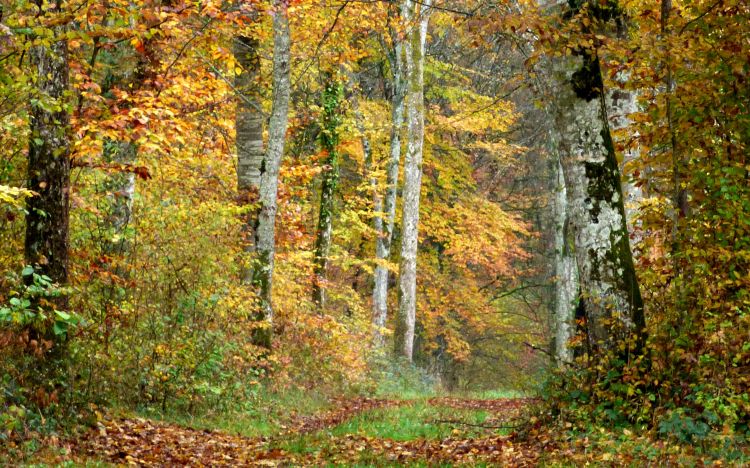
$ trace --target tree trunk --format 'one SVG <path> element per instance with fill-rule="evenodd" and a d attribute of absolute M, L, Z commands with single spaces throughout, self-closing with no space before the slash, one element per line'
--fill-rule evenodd
<path fill-rule="evenodd" d="M 122 253 L 128 249 L 128 243 L 124 235 L 126 229 L 131 220 L 133 203 L 136 185 L 135 173 L 127 171 L 123 171 L 109 176 L 104 183 L 109 203 L 106 219 L 106 225 L 111 235 L 106 244 L 106 251 L 110 253 Z M 106 162 L 127 166 L 135 163 L 137 155 L 137 147 L 133 142 L 111 140 L 107 139 L 104 143 L 103 155 Z"/>
<path fill-rule="evenodd" d="M 406 89 L 403 74 L 403 47 L 397 33 L 393 33 L 394 47 L 389 57 L 393 78 L 393 94 L 391 100 L 391 122 L 390 145 L 385 195 L 382 199 L 376 194 L 375 212 L 374 225 L 377 237 L 376 242 L 376 255 L 377 263 L 374 275 L 373 304 L 373 333 L 375 345 L 379 347 L 384 346 L 385 341 L 383 333 L 387 320 L 387 306 L 389 271 L 384 264 L 390 258 L 395 216 L 401 153 L 401 131 L 404 119 L 404 101 Z"/>
<path fill-rule="evenodd" d="M 46 46 L 33 46 L 30 51 L 31 64 L 36 68 L 36 87 L 39 93 L 39 99 L 45 104 L 31 103 L 31 132 L 28 157 L 28 188 L 39 194 L 28 199 L 27 206 L 25 244 L 25 258 L 27 263 L 38 267 L 38 273 L 49 276 L 56 284 L 65 285 L 68 281 L 70 162 L 70 119 L 68 105 L 65 101 L 69 86 L 68 46 L 66 40 L 57 40 Z M 66 297 L 61 297 L 56 302 L 58 307 L 64 308 L 67 304 Z M 59 27 L 54 31 L 57 37 L 64 36 L 64 27 Z"/>
<path fill-rule="evenodd" d="M 259 94 L 260 58 L 258 52 L 259 42 L 256 38 L 244 36 L 236 36 L 233 42 L 233 54 L 241 69 L 240 73 L 235 77 L 235 87 L 238 94 L 237 108 L 235 117 L 238 190 L 241 200 L 250 205 L 244 226 L 245 242 L 245 250 L 251 257 L 256 253 L 257 237 L 258 205 L 264 157 L 263 132 L 263 117 Z M 253 277 L 252 264 L 242 270 L 242 283 L 251 285 Z"/>
<path fill-rule="evenodd" d="M 278 177 L 285 146 L 291 85 L 290 80 L 290 37 L 287 4 L 284 0 L 274 1 L 275 11 L 273 19 L 274 41 L 273 66 L 273 88 L 272 109 L 269 125 L 269 138 L 264 160 L 261 164 L 259 203 L 256 237 L 257 260 L 253 272 L 253 282 L 258 288 L 261 305 L 255 319 L 269 323 L 266 327 L 257 329 L 254 335 L 255 344 L 266 347 L 271 347 L 273 313 L 272 304 L 272 285 L 275 249 L 275 222 L 277 207 Z"/>
<path fill-rule="evenodd" d="M 320 208 L 316 234 L 314 261 L 315 265 L 315 281 L 313 287 L 313 298 L 321 312 L 325 308 L 326 296 L 326 274 L 332 238 L 332 227 L 335 197 L 339 179 L 339 155 L 337 149 L 339 142 L 339 128 L 341 121 L 340 103 L 342 96 L 342 87 L 335 75 L 329 72 L 325 77 L 325 87 L 322 94 L 323 119 L 320 137 L 321 148 L 326 154 L 325 164 L 322 176 Z"/>
<path fill-rule="evenodd" d="M 567 207 L 566 191 L 562 168 L 558 158 L 556 164 L 557 168 L 556 172 L 557 188 L 553 204 L 555 224 L 555 273 L 556 277 L 555 290 L 555 311 L 554 315 L 555 337 L 555 349 L 554 355 L 558 365 L 562 366 L 573 361 L 573 353 L 570 347 L 569 343 L 575 333 L 575 304 L 579 290 L 576 260 L 574 254 L 574 242 L 571 233 Z"/>
<path fill-rule="evenodd" d="M 395 352 L 412 362 L 416 315 L 416 290 L 419 208 L 422 172 L 422 163 L 424 136 L 424 59 L 429 12 L 430 0 L 418 4 L 412 0 L 405 0 L 402 12 L 405 21 L 412 23 L 405 46 L 407 85 L 408 131 L 407 150 L 404 169 L 402 236 L 400 274 L 400 296 L 399 313 L 395 335 Z"/>
<path fill-rule="evenodd" d="M 632 333 L 640 339 L 645 324 L 642 301 L 635 273 L 629 242 L 619 171 L 607 118 L 599 60 L 594 50 L 584 49 L 573 55 L 555 60 L 553 73 L 555 104 L 555 126 L 560 139 L 559 147 L 566 186 L 570 221 L 575 240 L 575 251 L 581 287 L 581 303 L 585 314 L 590 344 L 594 350 L 600 347 L 611 349 L 617 340 Z"/>
<path fill-rule="evenodd" d="M 625 129 L 631 125 L 630 114 L 637 112 L 638 108 L 638 93 L 633 90 L 626 89 L 627 77 L 621 74 L 618 78 L 620 87 L 606 91 L 606 106 L 610 128 L 614 131 Z M 626 220 L 631 238 L 636 245 L 640 239 L 636 234 L 635 218 L 638 204 L 643 198 L 643 190 L 630 179 L 623 179 L 623 191 Z M 641 156 L 638 148 L 631 148 L 624 152 L 621 167 L 630 162 L 636 160 Z"/>

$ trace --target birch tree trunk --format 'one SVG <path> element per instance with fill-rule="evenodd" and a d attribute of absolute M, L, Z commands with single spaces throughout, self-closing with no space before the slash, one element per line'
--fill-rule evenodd
<path fill-rule="evenodd" d="M 393 50 L 388 54 L 393 76 L 393 94 L 391 100 L 391 124 L 389 158 L 387 166 L 387 174 L 385 196 L 381 198 L 377 193 L 375 197 L 375 210 L 377 214 L 374 219 L 374 225 L 377 236 L 376 245 L 376 255 L 377 263 L 374 275 L 373 304 L 373 333 L 375 345 L 382 348 L 385 343 L 383 332 L 387 321 L 387 306 L 389 271 L 385 264 L 390 258 L 395 218 L 396 204 L 401 155 L 401 134 L 404 118 L 405 83 L 403 73 L 403 47 L 398 35 L 392 34 L 394 43 Z"/>
<path fill-rule="evenodd" d="M 408 124 L 407 149 L 404 170 L 402 233 L 400 276 L 400 300 L 395 339 L 395 352 L 412 362 L 416 315 L 416 287 L 419 213 L 424 135 L 424 59 L 429 12 L 431 1 L 427 0 L 419 4 L 413 0 L 405 0 L 402 11 L 405 22 L 412 22 L 405 45 L 406 65 Z"/>
<path fill-rule="evenodd" d="M 601 347 L 612 348 L 616 340 L 633 333 L 639 338 L 645 325 L 641 296 L 635 273 L 628 235 L 619 170 L 610 132 L 603 92 L 603 83 L 598 58 L 594 50 L 581 50 L 575 55 L 556 59 L 553 66 L 553 82 L 555 101 L 555 127 L 560 139 L 559 147 L 566 188 L 570 222 L 575 240 L 575 251 L 581 287 L 581 303 L 586 317 L 590 346 L 595 349 Z"/>
<path fill-rule="evenodd" d="M 575 308 L 579 290 L 576 260 L 574 254 L 574 242 L 571 233 L 567 207 L 567 201 L 565 184 L 562 167 L 559 158 L 556 162 L 557 167 L 556 174 L 557 187 L 553 205 L 554 209 L 555 229 L 555 273 L 556 277 L 554 322 L 555 328 L 555 359 L 560 367 L 573 361 L 573 353 L 569 344 L 575 333 Z"/>
<path fill-rule="evenodd" d="M 335 196 L 339 178 L 339 155 L 337 149 L 339 142 L 340 110 L 340 104 L 342 96 L 342 87 L 333 73 L 326 73 L 325 81 L 326 85 L 322 94 L 323 121 L 320 136 L 321 149 L 326 153 L 325 165 L 322 176 L 320 207 L 316 235 L 314 259 L 315 267 L 315 281 L 313 287 L 313 298 L 320 311 L 325 308 L 326 296 L 326 274 L 332 239 L 332 225 L 333 221 Z"/>
<path fill-rule="evenodd" d="M 268 325 L 255 331 L 254 340 L 257 345 L 271 348 L 273 314 L 272 301 L 272 291 L 275 248 L 275 221 L 277 209 L 278 175 L 285 147 L 291 86 L 290 79 L 290 34 L 286 0 L 276 0 L 274 4 L 273 29 L 274 33 L 272 110 L 269 123 L 269 134 L 268 145 L 265 157 L 260 166 L 260 181 L 259 206 L 256 234 L 256 242 L 257 259 L 253 271 L 253 282 L 258 289 L 261 305 L 255 318 L 259 321 L 266 321 Z"/>
<path fill-rule="evenodd" d="M 56 284 L 65 285 L 68 281 L 70 158 L 70 117 L 65 95 L 69 88 L 68 41 L 54 38 L 51 44 L 32 47 L 30 51 L 31 64 L 36 70 L 36 89 L 43 104 L 31 103 L 31 131 L 28 155 L 28 188 L 39 195 L 28 198 L 27 205 L 25 243 L 25 259 L 27 263 L 38 267 L 39 274 L 48 275 Z M 67 304 L 66 296 L 55 299 L 57 307 L 64 309 Z M 64 37 L 65 26 L 58 26 L 54 32 L 56 37 Z"/>

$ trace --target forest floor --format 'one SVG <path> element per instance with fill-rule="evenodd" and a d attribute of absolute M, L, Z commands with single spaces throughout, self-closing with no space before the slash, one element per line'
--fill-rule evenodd
<path fill-rule="evenodd" d="M 518 466 L 580 466 L 586 464 L 610 466 L 661 466 L 665 463 L 680 466 L 686 461 L 692 466 L 714 465 L 715 460 L 707 461 L 686 447 L 678 447 L 626 434 L 628 440 L 607 435 L 601 438 L 582 437 L 578 440 L 566 440 L 556 431 L 540 426 L 528 412 L 536 400 L 528 398 L 483 399 L 437 397 L 405 400 L 358 398 L 338 398 L 312 414 L 288 414 L 282 424 L 243 429 L 239 426 L 226 426 L 221 430 L 211 428 L 214 424 L 158 421 L 150 418 L 103 415 L 96 425 L 75 440 L 55 441 L 39 454 L 33 466 L 78 466 L 99 467 L 125 465 L 150 467 L 173 466 Z"/>
<path fill-rule="evenodd" d="M 248 436 L 219 430 L 190 427 L 180 424 L 138 417 L 129 418 L 105 416 L 90 430 L 77 439 L 58 443 L 58 448 L 37 459 L 37 465 L 81 466 L 137 465 L 146 467 L 169 466 L 317 466 L 335 465 L 356 466 L 429 466 L 478 465 L 536 466 L 548 447 L 537 441 L 532 444 L 520 441 L 515 431 L 523 411 L 533 400 L 525 398 L 487 399 L 438 398 L 402 400 L 359 398 L 344 398 L 332 400 L 330 408 L 312 415 L 295 415 L 275 430 L 281 431 L 268 435 Z"/>

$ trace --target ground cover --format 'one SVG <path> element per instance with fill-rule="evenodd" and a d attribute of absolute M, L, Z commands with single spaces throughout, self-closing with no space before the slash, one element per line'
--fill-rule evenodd
<path fill-rule="evenodd" d="M 173 421 L 108 414 L 77 439 L 52 440 L 31 466 L 90 467 L 133 465 L 148 467 L 175 466 L 356 466 L 578 466 L 588 464 L 599 466 L 702 466 L 741 465 L 749 460 L 746 445 L 733 443 L 723 452 L 696 444 L 680 444 L 656 438 L 651 433 L 635 434 L 627 429 L 618 431 L 601 428 L 584 431 L 567 430 L 552 423 L 543 424 L 534 416 L 538 401 L 531 398 L 488 399 L 457 397 L 435 397 L 404 400 L 357 398 L 333 398 L 325 404 L 318 402 L 301 405 L 308 410 L 317 409 L 313 414 L 301 412 L 262 424 L 251 418 L 234 418 L 234 423 L 225 421 L 212 428 L 206 419 L 193 421 L 191 426 Z"/>

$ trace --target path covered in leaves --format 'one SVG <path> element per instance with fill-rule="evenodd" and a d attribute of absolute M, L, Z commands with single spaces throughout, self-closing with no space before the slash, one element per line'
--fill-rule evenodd
<path fill-rule="evenodd" d="M 354 464 L 401 465 L 413 463 L 470 465 L 479 462 L 515 466 L 535 466 L 541 454 L 551 448 L 548 443 L 521 441 L 513 431 L 508 435 L 497 435 L 496 427 L 515 427 L 513 421 L 530 402 L 525 399 L 474 400 L 447 398 L 430 399 L 427 403 L 435 406 L 486 411 L 490 417 L 482 424 L 485 434 L 472 433 L 471 437 L 462 436 L 460 420 L 437 421 L 458 426 L 450 437 L 437 440 L 421 438 L 413 440 L 398 441 L 359 434 L 334 435 L 326 431 L 364 412 L 410 404 L 411 402 L 361 398 L 334 401 L 333 410 L 310 417 L 301 417 L 294 426 L 285 432 L 271 437 L 246 437 L 208 430 L 197 430 L 139 418 L 104 420 L 71 447 L 74 455 L 119 464 L 146 466 L 316 466 L 330 464 Z M 325 444 L 302 451 L 291 451 L 284 448 L 283 441 L 318 432 L 324 432 Z"/>

